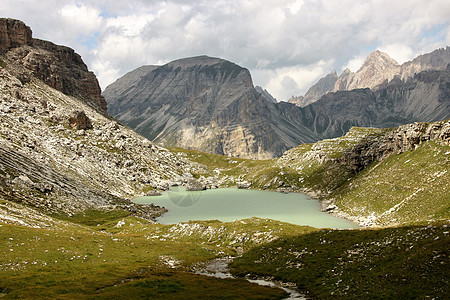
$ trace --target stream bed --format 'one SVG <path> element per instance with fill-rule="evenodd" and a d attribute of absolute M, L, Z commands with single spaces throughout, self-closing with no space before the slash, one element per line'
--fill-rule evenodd
<path fill-rule="evenodd" d="M 235 258 L 231 257 L 224 257 L 222 258 L 218 258 L 210 261 L 204 265 L 200 265 L 194 268 L 194 273 L 218 278 L 236 278 L 228 271 L 228 264 Z M 247 278 L 247 281 L 258 284 L 264 286 L 276 287 L 282 289 L 290 295 L 287 299 L 307 299 L 304 295 L 295 290 L 295 284 L 284 283 L 276 281 L 272 281 L 264 279 L 251 279 Z"/>

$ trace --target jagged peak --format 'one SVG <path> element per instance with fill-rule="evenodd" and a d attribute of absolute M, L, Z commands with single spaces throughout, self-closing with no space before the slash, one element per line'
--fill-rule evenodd
<path fill-rule="evenodd" d="M 387 68 L 394 67 L 398 66 L 398 63 L 386 53 L 379 50 L 375 50 L 368 56 L 361 67 L 358 71 L 358 72 L 376 64 L 382 66 L 383 68 Z"/>

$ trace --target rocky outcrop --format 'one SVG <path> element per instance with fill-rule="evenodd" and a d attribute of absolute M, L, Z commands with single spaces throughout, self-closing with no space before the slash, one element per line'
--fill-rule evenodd
<path fill-rule="evenodd" d="M 206 185 L 205 185 L 199 181 L 194 179 L 191 179 L 187 181 L 186 186 L 186 191 L 199 191 L 206 190 Z"/>
<path fill-rule="evenodd" d="M 13 48 L 18 47 L 22 45 L 32 45 L 32 32 L 30 27 L 26 26 L 22 21 L 11 19 L 0 18 L 0 54 L 2 54 Z"/>
<path fill-rule="evenodd" d="M 417 148 L 421 144 L 428 141 L 434 141 L 449 146 L 450 144 L 450 121 L 438 122 L 429 124 L 425 123 L 417 123 L 401 126 L 378 137 L 374 136 L 369 139 L 365 140 L 350 148 L 343 153 L 343 163 L 356 173 L 360 171 L 375 161 L 381 160 L 393 153 L 398 154 Z"/>
<path fill-rule="evenodd" d="M 7 19 L 0 19 L 0 33 L 1 45 L 0 52 L 4 67 L 8 69 L 13 75 L 24 83 L 29 82 L 32 77 L 38 78 L 51 87 L 56 89 L 67 95 L 74 96 L 99 109 L 106 112 L 106 102 L 104 98 L 101 94 L 101 90 L 96 77 L 94 73 L 90 72 L 80 56 L 71 48 L 56 45 L 50 42 L 32 38 L 32 34 L 31 29 L 22 22 L 17 20 Z"/>
<path fill-rule="evenodd" d="M 277 107 L 277 104 L 267 100 L 254 88 L 250 74 L 248 70 L 226 60 L 204 56 L 178 60 L 157 68 L 151 67 L 144 67 L 129 73 L 106 88 L 103 94 L 108 102 L 109 112 L 148 138 L 165 146 L 175 146 L 232 156 L 262 159 L 281 155 L 283 151 L 304 142 L 309 142 L 317 138 L 297 120 L 286 120 Z"/>
<path fill-rule="evenodd" d="M 87 117 L 84 111 L 74 111 L 71 115 L 68 120 L 69 124 L 69 126 L 77 130 L 83 130 L 90 129 L 92 128 L 92 124 L 91 120 Z"/>

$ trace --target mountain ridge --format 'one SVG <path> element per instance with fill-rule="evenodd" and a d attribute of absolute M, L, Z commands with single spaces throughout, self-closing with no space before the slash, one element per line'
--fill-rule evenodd
<path fill-rule="evenodd" d="M 364 78 L 379 85 L 372 89 L 366 88 L 347 91 L 329 91 L 318 100 L 304 107 L 300 107 L 284 102 L 275 103 L 266 99 L 253 85 L 249 71 L 225 60 L 203 56 L 179 60 L 160 67 L 147 69 L 147 75 L 143 74 L 134 82 L 133 71 L 116 82 L 129 82 L 128 86 L 118 89 L 116 83 L 109 86 L 103 94 L 107 98 L 110 113 L 150 139 L 167 147 L 181 147 L 231 156 L 263 159 L 279 156 L 285 151 L 300 144 L 343 135 L 353 126 L 393 127 L 418 121 L 429 122 L 442 120 L 450 117 L 450 91 L 447 86 L 450 81 L 450 69 L 443 69 L 423 71 L 405 81 L 398 76 L 389 81 L 384 79 L 383 74 L 374 79 L 372 75 L 389 66 L 396 70 L 400 67 L 383 52 L 375 52 L 361 69 Z M 334 72 L 311 89 L 310 95 L 317 95 L 342 83 Z M 349 71 L 345 73 L 351 85 L 353 74 Z M 377 68 L 373 61 L 381 61 Z"/>
<path fill-rule="evenodd" d="M 298 106 L 303 107 L 316 101 L 329 92 L 344 91 L 349 91 L 355 89 L 366 88 L 375 89 L 392 80 L 397 76 L 405 83 L 408 79 L 413 78 L 415 74 L 431 69 L 441 70 L 445 69 L 450 62 L 450 46 L 444 48 L 440 48 L 428 53 L 420 55 L 413 59 L 400 65 L 386 53 L 379 50 L 373 51 L 366 59 L 360 68 L 355 73 L 346 68 L 338 77 L 334 85 L 329 85 L 325 88 L 319 88 L 321 84 L 330 74 L 322 78 L 308 90 L 304 97 L 312 93 L 311 98 L 305 101 L 301 96 L 294 96 L 287 101 Z"/>

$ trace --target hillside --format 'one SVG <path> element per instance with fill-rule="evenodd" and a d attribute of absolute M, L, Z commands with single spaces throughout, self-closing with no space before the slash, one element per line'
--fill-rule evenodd
<path fill-rule="evenodd" d="M 0 195 L 2 199 L 16 202 L 49 214 L 72 215 L 86 209 L 123 209 L 147 218 L 161 214 L 165 209 L 135 205 L 129 199 L 155 188 L 165 189 L 174 182 L 186 180 L 183 176 L 189 169 L 189 162 L 180 159 L 115 121 L 101 110 L 96 98 L 77 97 L 64 94 L 42 80 L 40 75 L 24 69 L 20 64 L 28 60 L 17 61 L 11 59 L 18 53 L 28 53 L 34 57 L 34 62 L 41 66 L 40 70 L 52 70 L 54 65 L 62 65 L 65 70 L 64 78 L 73 78 L 62 81 L 76 88 L 78 80 L 85 83 L 84 79 L 75 79 L 78 73 L 73 74 L 68 71 L 74 62 L 57 59 L 61 48 L 66 53 L 72 53 L 70 57 L 80 57 L 72 52 L 57 45 L 43 54 L 42 45 L 50 45 L 50 43 L 39 41 L 34 47 L 35 39 L 22 45 L 17 41 L 13 43 L 14 47 L 6 51 L 0 58 L 2 62 L 0 69 L 0 178 L 1 184 Z M 0 23 L 7 23 L 11 30 L 30 30 L 22 22 L 2 19 Z M 48 65 L 48 57 L 55 57 L 55 61 Z M 17 33 L 8 31 L 7 36 L 13 36 Z M 51 73 L 50 77 L 55 76 L 59 78 L 58 73 Z M 65 84 L 59 90 L 67 91 Z M 16 74 L 26 74 L 25 79 Z M 15 27 L 9 25 L 15 22 Z"/>

